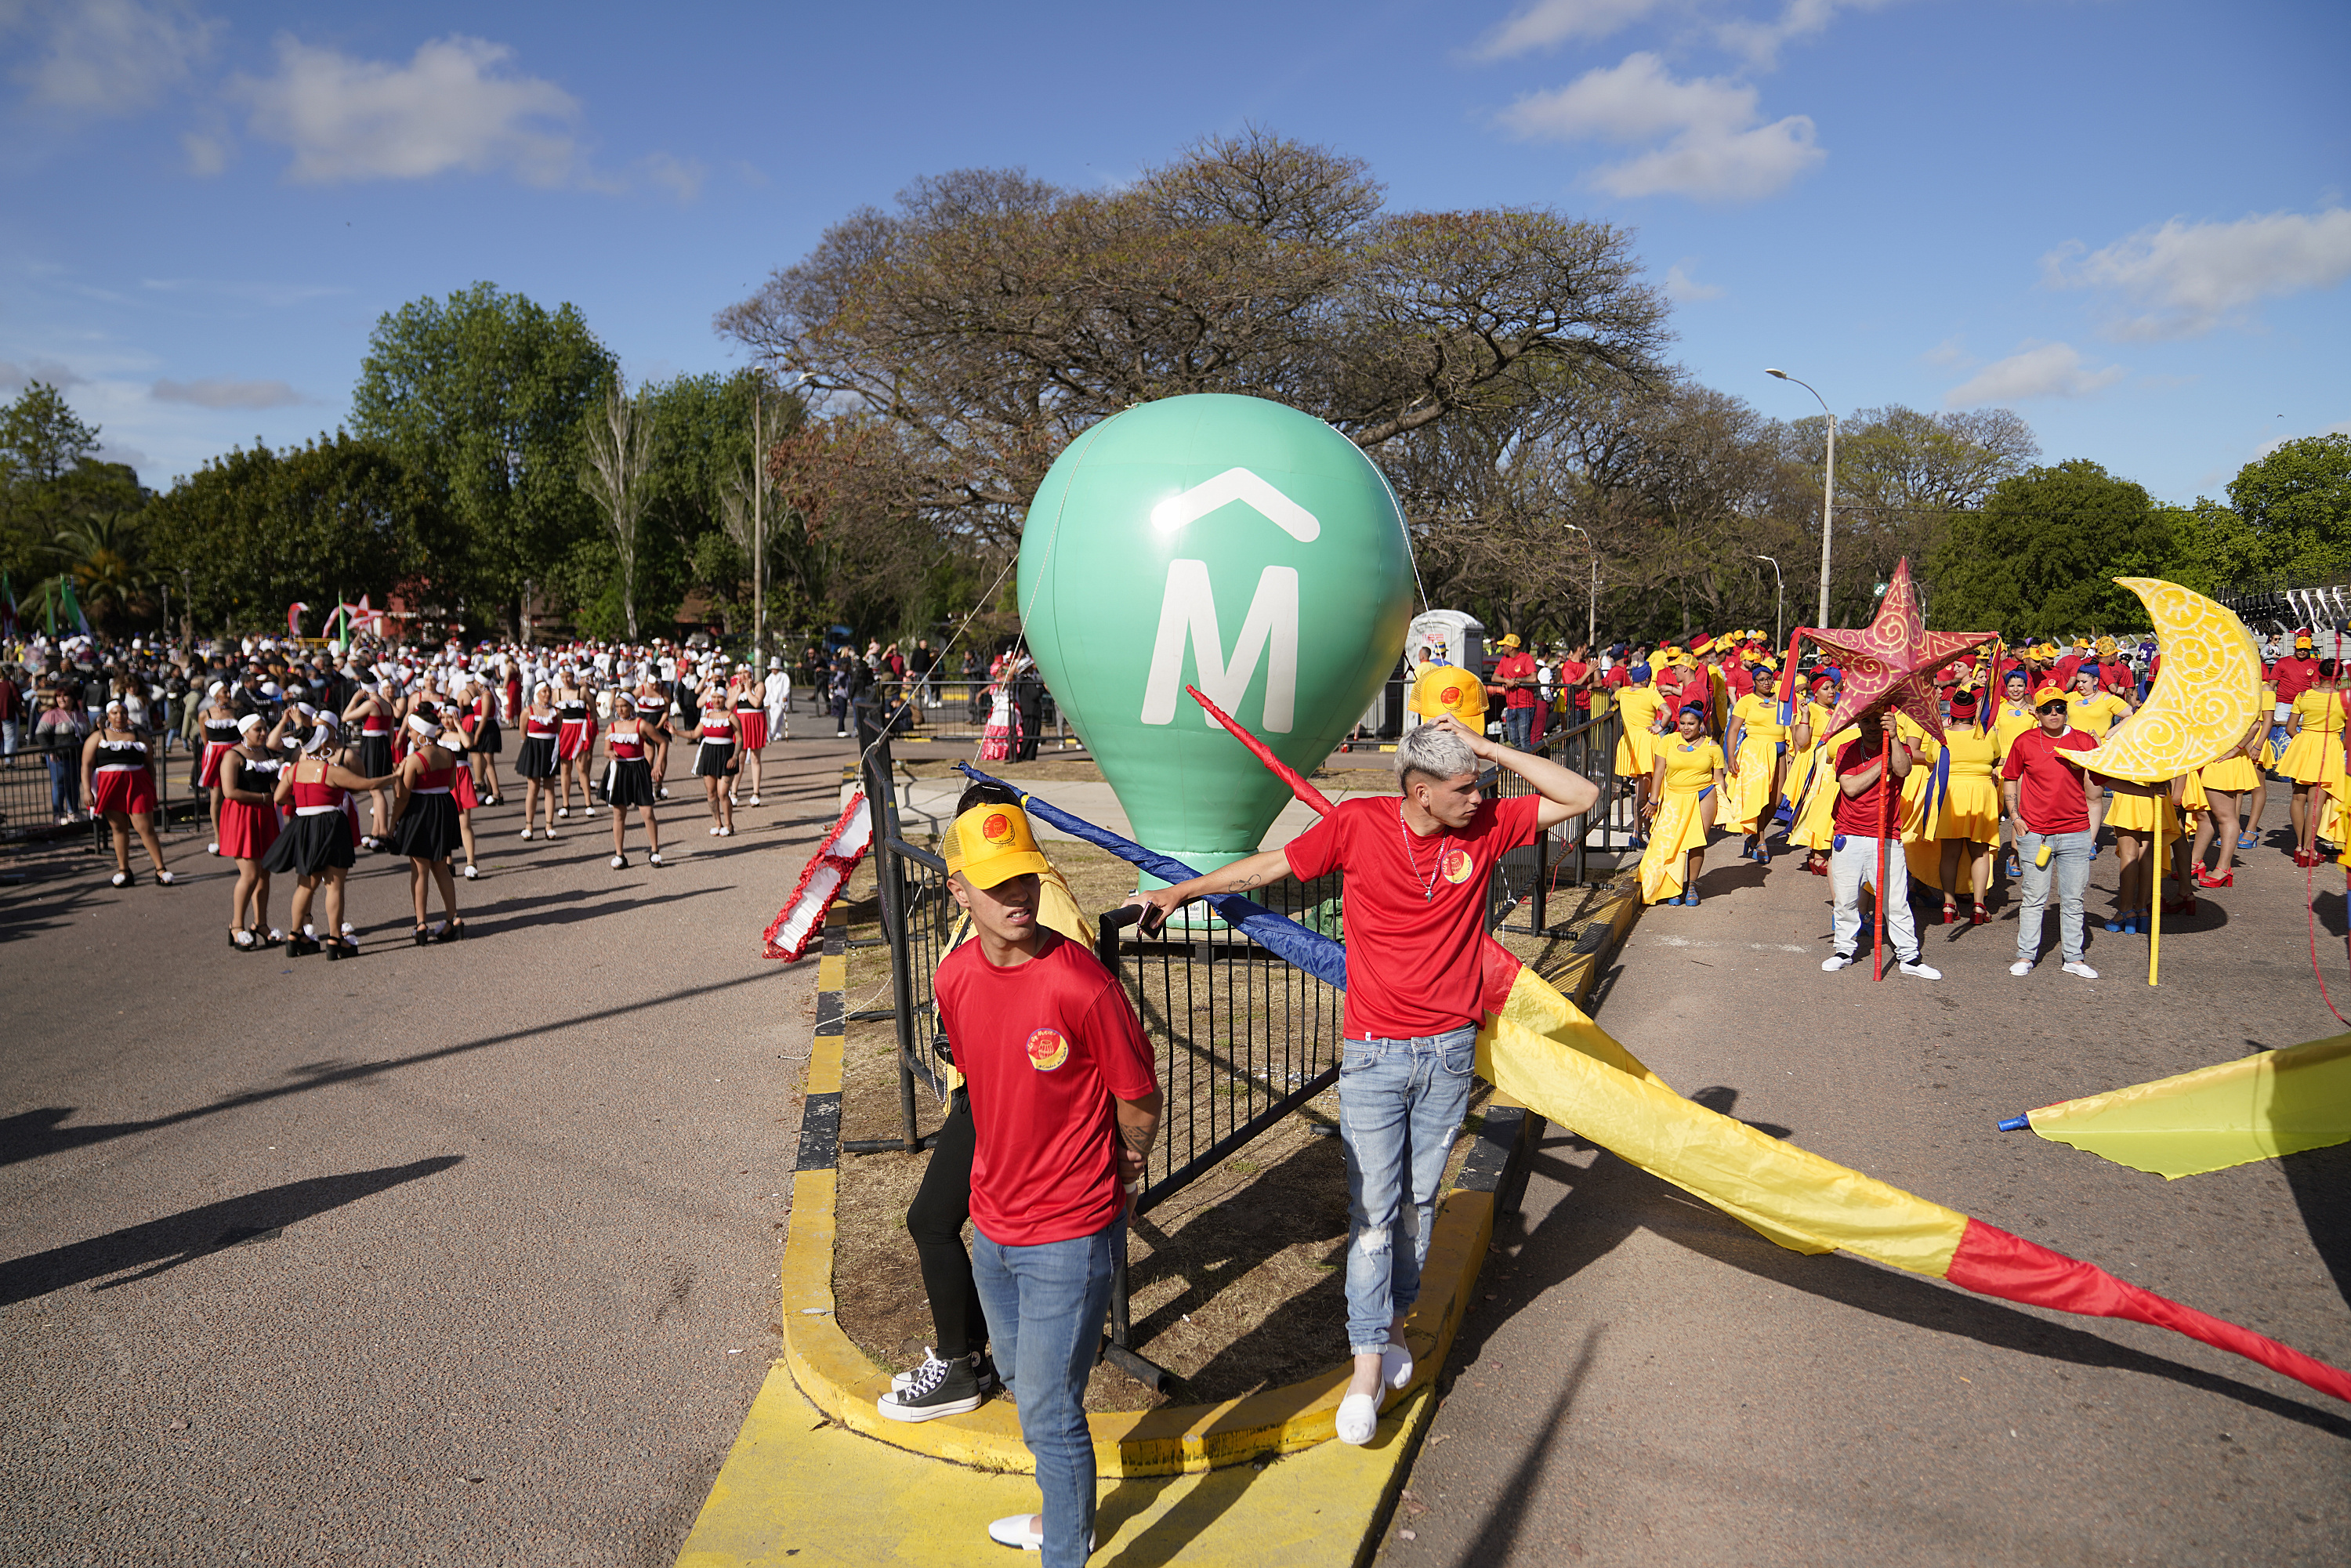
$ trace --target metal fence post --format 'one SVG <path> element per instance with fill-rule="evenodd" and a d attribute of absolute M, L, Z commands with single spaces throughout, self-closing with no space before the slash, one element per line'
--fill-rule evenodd
<path fill-rule="evenodd" d="M 890 951 L 894 1019 L 898 1046 L 904 1150 L 916 1153 L 923 1145 L 917 1127 L 914 1077 L 913 944 L 906 915 L 903 873 L 890 841 L 896 837 L 893 761 L 886 732 L 872 737 L 864 757 L 864 779 L 875 858 L 881 921 Z"/>

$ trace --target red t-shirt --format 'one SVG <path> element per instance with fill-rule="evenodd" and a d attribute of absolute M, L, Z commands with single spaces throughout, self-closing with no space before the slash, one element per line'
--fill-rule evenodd
<path fill-rule="evenodd" d="M 1611 666 L 1603 677 L 1601 683 L 1604 688 L 1614 689 L 1625 687 L 1630 684 L 1630 666 L 1621 661 Z"/>
<path fill-rule="evenodd" d="M 1881 823 L 1880 811 L 1887 783 L 1886 772 L 1882 769 L 1877 779 L 1866 789 L 1856 795 L 1846 795 L 1840 787 L 1833 812 L 1834 825 L 1837 833 L 1867 838 L 1888 836 L 1899 830 L 1900 815 L 1897 808 Z M 1844 776 L 1863 770 L 1877 758 L 1886 745 L 1881 733 L 1878 737 L 1864 735 L 1846 744 L 1838 753 L 1834 770 L 1840 781 Z"/>
<path fill-rule="evenodd" d="M 2037 727 L 2018 736 L 2011 745 L 2002 770 L 2002 778 L 2019 782 L 2019 810 L 2029 831 L 2044 834 L 2086 831 L 2090 826 L 2085 798 L 2085 770 L 2076 763 L 2055 754 L 2058 747 L 2087 751 L 2097 745 L 2095 738 L 2073 727 L 2053 737 Z"/>
<path fill-rule="evenodd" d="M 2314 685 L 2318 677 L 2318 664 L 2314 658 L 2288 656 L 2276 659 L 2273 667 L 2277 702 L 2289 704 Z"/>
<path fill-rule="evenodd" d="M 935 988 L 956 1061 L 968 1084 L 976 1134 L 969 1209 L 974 1225 L 999 1246 L 1029 1246 L 1093 1235 L 1120 1218 L 1125 1201 L 1117 1170 L 1113 1099 L 1141 1100 L 1157 1087 L 1153 1055 L 1122 987 L 1088 948 L 1049 931 L 1038 956 L 1027 963 L 999 969 L 987 961 L 976 938 L 955 948 L 936 969 Z"/>
<path fill-rule="evenodd" d="M 1590 664 L 1569 659 L 1562 659 L 1558 665 L 1557 679 L 1562 688 L 1574 687 L 1576 683 L 1584 679 L 1591 668 Z M 1571 691 L 1572 706 L 1577 709 L 1589 711 L 1591 699 L 1589 687 L 1580 687 Z"/>
<path fill-rule="evenodd" d="M 1493 674 L 1495 683 L 1501 685 L 1514 679 L 1533 679 L 1538 674 L 1538 664 L 1532 654 L 1521 650 L 1504 656 L 1495 664 Z M 1509 687 L 1506 692 L 1504 706 L 1508 708 L 1533 707 L 1537 703 L 1537 695 L 1533 687 Z"/>
<path fill-rule="evenodd" d="M 1483 917 L 1489 873 L 1502 852 L 1534 842 L 1542 798 L 1533 794 L 1482 802 L 1468 827 L 1420 838 L 1404 823 L 1399 798 L 1364 796 L 1344 801 L 1285 848 L 1291 873 L 1304 880 L 1344 869 L 1347 975 L 1344 1023 L 1347 1039 L 1406 1039 L 1435 1035 L 1477 1023 L 1481 1013 Z"/>
<path fill-rule="evenodd" d="M 1741 664 L 1733 663 L 1722 666 L 1728 695 L 1732 702 L 1751 693 L 1755 687 L 1754 678 L 1749 667 Z"/>

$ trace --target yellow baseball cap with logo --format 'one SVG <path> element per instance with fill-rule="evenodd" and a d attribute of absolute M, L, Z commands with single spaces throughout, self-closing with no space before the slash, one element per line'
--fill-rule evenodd
<path fill-rule="evenodd" d="M 962 876 L 971 885 L 987 889 L 1025 873 L 1043 874 L 1051 868 L 1038 848 L 1027 814 L 1018 806 L 997 803 L 977 805 L 959 815 L 948 829 L 944 841 L 945 857 L 949 873 Z"/>

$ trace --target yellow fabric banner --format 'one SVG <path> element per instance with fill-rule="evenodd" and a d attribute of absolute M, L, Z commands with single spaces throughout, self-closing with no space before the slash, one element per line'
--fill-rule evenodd
<path fill-rule="evenodd" d="M 2300 1151 L 2351 1142 L 2351 1033 L 2032 1111 L 2028 1118 L 2034 1132 L 2126 1166 L 2174 1179 Z"/>
<path fill-rule="evenodd" d="M 1499 1089 L 1558 1124 L 1729 1214 L 1784 1248 L 1813 1254 L 1841 1249 L 1903 1269 L 1941 1277 L 1966 1228 L 1967 1218 L 1779 1140 L 1679 1096 L 1553 988 L 1524 970 L 1504 1008 L 1479 1033 L 1478 1071 Z"/>

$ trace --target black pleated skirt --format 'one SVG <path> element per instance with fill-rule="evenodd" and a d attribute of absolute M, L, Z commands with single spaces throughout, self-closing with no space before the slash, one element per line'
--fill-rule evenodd
<path fill-rule="evenodd" d="M 527 779 L 546 779 L 555 776 L 559 767 L 555 738 L 551 737 L 536 737 L 526 736 L 521 744 L 517 759 L 517 771 Z"/>
<path fill-rule="evenodd" d="M 391 835 L 392 849 L 398 854 L 428 860 L 445 859 L 462 844 L 458 808 L 453 797 L 446 793 L 412 794 Z"/>
<path fill-rule="evenodd" d="M 657 802 L 649 761 L 643 758 L 617 758 L 611 761 L 604 781 L 606 802 L 614 808 L 626 807 L 650 808 Z"/>
<path fill-rule="evenodd" d="M 276 874 L 316 875 L 331 867 L 351 868 L 356 858 L 349 816 L 341 810 L 307 815 L 296 814 L 260 861 L 263 868 Z"/>

